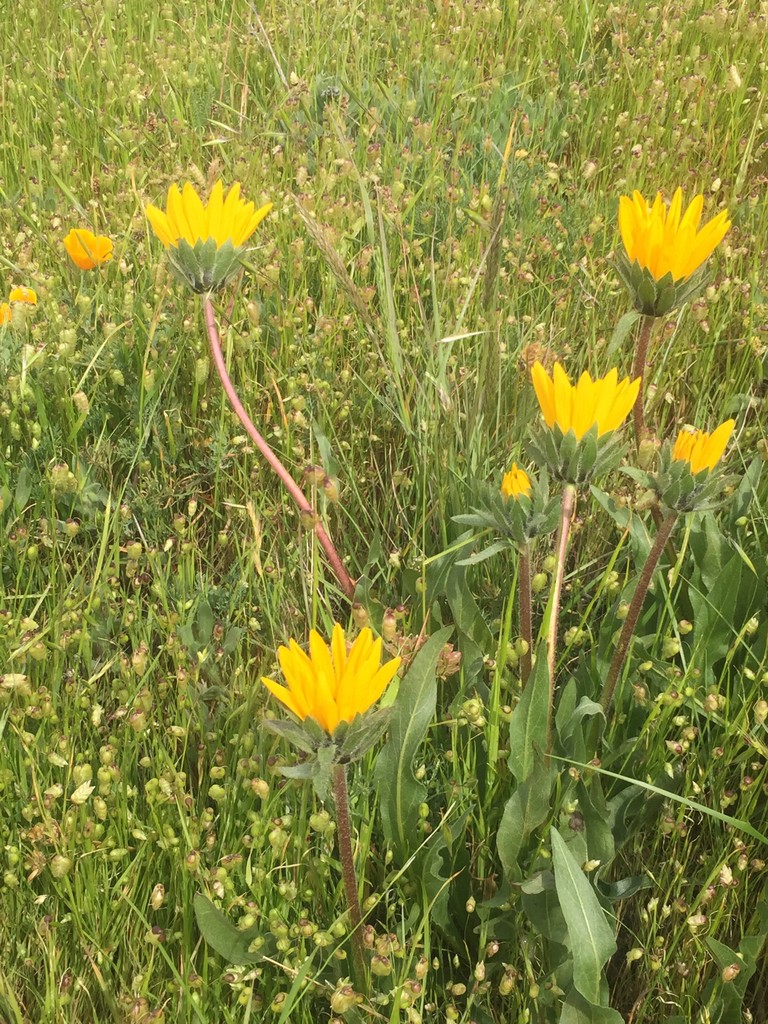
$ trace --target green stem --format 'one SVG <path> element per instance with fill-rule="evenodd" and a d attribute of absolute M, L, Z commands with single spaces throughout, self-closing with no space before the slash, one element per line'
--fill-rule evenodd
<path fill-rule="evenodd" d="M 556 567 L 551 596 L 551 603 L 547 637 L 547 657 L 549 676 L 549 703 L 547 727 L 547 753 L 551 753 L 552 741 L 552 727 L 554 712 L 555 678 L 556 653 L 560 602 L 565 570 L 565 562 L 570 531 L 576 507 L 577 491 L 575 485 L 569 483 L 564 486 L 561 505 L 561 512 L 556 544 Z"/>
<path fill-rule="evenodd" d="M 367 988 L 366 981 L 362 931 L 362 915 L 355 872 L 352 844 L 346 771 L 346 765 L 336 763 L 333 768 L 332 783 L 336 812 L 336 822 L 343 881 L 351 925 L 353 981 L 358 991 L 365 992 Z"/>
<path fill-rule="evenodd" d="M 660 526 L 641 573 L 626 616 L 603 689 L 600 701 L 606 716 L 610 708 L 618 679 L 626 659 L 632 637 L 634 633 L 651 580 L 661 554 L 670 536 L 678 517 L 678 512 L 671 510 Z"/>
<path fill-rule="evenodd" d="M 524 687 L 530 675 L 532 664 L 532 610 L 530 556 L 530 548 L 527 543 L 519 549 L 519 611 L 520 629 L 522 640 L 528 644 L 528 650 L 521 658 L 521 680 Z"/>
<path fill-rule="evenodd" d="M 210 346 L 215 366 L 225 392 L 233 409 L 251 438 L 265 459 L 281 481 L 299 509 L 309 522 L 313 522 L 315 534 L 324 551 L 342 589 L 350 600 L 354 597 L 355 583 L 346 570 L 337 551 L 324 527 L 316 518 L 314 511 L 300 488 L 293 479 L 278 457 L 250 419 L 235 390 L 228 373 L 222 351 L 212 303 L 207 297 L 204 304 L 205 317 Z"/>
<path fill-rule="evenodd" d="M 646 432 L 644 416 L 644 391 L 645 381 L 644 376 L 650 339 L 655 318 L 646 314 L 642 319 L 636 342 L 631 375 L 631 379 L 641 378 L 639 394 L 633 408 L 633 417 L 636 449 L 639 449 Z"/>

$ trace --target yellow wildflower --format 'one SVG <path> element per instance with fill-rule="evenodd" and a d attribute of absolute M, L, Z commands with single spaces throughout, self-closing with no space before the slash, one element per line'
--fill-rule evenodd
<path fill-rule="evenodd" d="M 578 441 L 596 424 L 598 438 L 617 429 L 631 411 L 639 392 L 640 377 L 631 382 L 627 376 L 619 383 L 617 370 L 613 369 L 603 378 L 593 380 L 588 372 L 583 372 L 575 386 L 571 384 L 563 368 L 559 363 L 555 364 L 552 379 L 537 360 L 532 369 L 532 381 L 545 422 L 551 430 L 556 424 L 565 435 L 572 429 Z"/>
<path fill-rule="evenodd" d="M 513 463 L 510 469 L 503 478 L 501 488 L 501 492 L 504 497 L 518 500 L 520 496 L 530 497 L 531 491 L 531 482 L 526 472 L 515 463 Z"/>
<path fill-rule="evenodd" d="M 735 423 L 734 419 L 729 419 L 719 426 L 710 434 L 702 430 L 688 428 L 681 431 L 678 436 L 675 443 L 672 457 L 674 461 L 684 461 L 688 463 L 692 474 L 696 475 L 705 470 L 709 472 L 713 470 L 721 458 L 733 430 Z"/>
<path fill-rule="evenodd" d="M 309 655 L 293 640 L 278 649 L 278 658 L 287 685 L 283 686 L 268 678 L 261 678 L 264 685 L 294 714 L 302 720 L 313 718 L 330 736 L 341 722 L 350 722 L 359 714 L 363 714 L 379 699 L 400 666 L 400 657 L 395 658 L 381 665 L 382 639 L 373 640 L 371 629 L 363 628 L 348 651 L 343 628 L 338 622 L 334 626 L 330 647 L 314 629 L 310 632 Z"/>
<path fill-rule="evenodd" d="M 112 259 L 113 242 L 107 236 L 98 236 L 87 229 L 72 229 L 64 239 L 63 244 L 70 258 L 80 270 L 92 270 Z"/>
<path fill-rule="evenodd" d="M 9 300 L 11 303 L 16 302 L 21 302 L 33 305 L 37 305 L 37 294 L 31 287 L 20 286 L 12 289 L 10 293 Z"/>
<path fill-rule="evenodd" d="M 651 206 L 638 191 L 634 191 L 632 197 L 621 196 L 619 207 L 619 228 L 629 262 L 649 271 L 654 280 L 658 282 L 669 273 L 675 283 L 690 276 L 705 262 L 732 226 L 727 211 L 723 211 L 700 229 L 703 206 L 703 195 L 697 195 L 683 214 L 682 209 L 682 190 L 678 187 L 667 210 L 659 191 Z"/>
<path fill-rule="evenodd" d="M 12 310 L 10 305 L 7 301 L 0 303 L 0 326 L 10 323 L 12 319 Z"/>
<path fill-rule="evenodd" d="M 175 183 L 169 188 L 166 213 L 151 204 L 146 207 L 146 214 L 155 233 L 166 248 L 178 248 L 181 239 L 193 247 L 199 242 L 205 242 L 212 238 L 219 248 L 229 241 L 236 249 L 243 245 L 270 211 L 273 204 L 268 203 L 256 210 L 253 203 L 242 199 L 240 195 L 240 183 L 236 182 L 224 199 L 222 183 L 219 179 L 213 187 L 209 201 L 205 206 L 190 182 L 186 183 L 181 191 Z"/>

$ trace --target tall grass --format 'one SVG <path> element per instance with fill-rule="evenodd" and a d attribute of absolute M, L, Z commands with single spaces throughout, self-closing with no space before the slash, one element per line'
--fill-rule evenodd
<path fill-rule="evenodd" d="M 34 286 L 40 297 L 25 324 L 0 332 L 0 1020 L 82 1023 L 329 1020 L 328 979 L 345 977 L 343 895 L 330 810 L 278 773 L 289 753 L 259 726 L 265 704 L 258 677 L 273 668 L 276 645 L 314 625 L 324 631 L 348 606 L 303 526 L 232 415 L 214 381 L 197 303 L 170 278 L 142 208 L 182 179 L 204 189 L 220 176 L 276 207 L 257 235 L 252 266 L 218 311 L 235 387 L 297 480 L 312 463 L 339 480 L 342 500 L 313 497 L 355 577 L 366 576 L 374 620 L 384 607 L 407 606 L 399 630 L 474 615 L 474 608 L 430 604 L 424 586 L 457 539 L 471 479 L 500 480 L 536 411 L 527 369 L 537 355 L 598 372 L 632 363 L 630 342 L 612 349 L 610 337 L 627 301 L 608 258 L 615 245 L 617 196 L 631 189 L 704 192 L 708 214 L 726 205 L 734 220 L 705 293 L 658 332 L 646 378 L 647 416 L 665 435 L 685 421 L 710 427 L 732 414 L 740 424 L 732 463 L 737 471 L 767 452 L 765 4 L 31 2 L 0 22 L 0 298 L 16 283 Z M 392 963 L 370 1017 L 395 1022 L 544 1020 L 537 993 L 547 980 L 512 911 L 499 932 L 491 931 L 483 901 L 493 900 L 498 880 L 490 824 L 499 818 L 485 777 L 487 728 L 503 746 L 503 707 L 515 697 L 515 681 L 505 676 L 499 702 L 467 718 L 466 702 L 478 698 L 468 672 L 446 678 L 443 713 L 419 755 L 433 833 L 463 848 L 470 864 L 451 891 L 461 941 L 447 939 L 429 897 L 390 859 L 380 831 L 372 756 L 351 777 L 358 859 L 365 866 L 367 940 Z M 655 825 L 624 854 L 627 877 L 647 873 L 650 885 L 618 905 L 620 948 L 611 968 L 612 993 L 626 1020 L 706 1020 L 701 994 L 724 975 L 709 938 L 736 949 L 742 936 L 766 934 L 765 849 L 686 804 L 666 803 Z M 679 612 L 662 598 L 647 670 L 662 696 L 633 674 L 634 702 L 613 722 L 610 744 L 638 736 L 644 777 L 673 776 L 679 793 L 765 829 L 766 735 L 753 709 L 764 698 L 767 667 L 764 601 L 748 631 L 737 626 L 715 676 L 699 680 L 667 641 L 680 635 Z M 643 539 L 625 534 L 598 505 L 580 507 L 575 554 L 566 574 L 564 628 L 579 629 L 567 658 L 596 640 L 591 624 L 631 574 L 626 552 Z M 275 944 L 270 958 L 251 970 L 233 967 L 202 942 L 192 908 L 196 892 L 205 892 L 243 925 L 261 923 Z M 478 612 L 465 662 L 485 659 L 489 687 L 514 578 L 506 556 L 473 570 Z M 740 551 L 763 592 L 768 551 L 765 484 L 754 495 L 750 513 L 730 528 L 729 551 Z M 60 242 L 71 226 L 109 233 L 116 245 L 112 264 L 88 275 L 69 266 Z M 765 966 L 758 967 L 744 1001 L 756 1023 L 768 1016 Z M 626 485 L 613 479 L 608 500 L 623 503 Z"/>

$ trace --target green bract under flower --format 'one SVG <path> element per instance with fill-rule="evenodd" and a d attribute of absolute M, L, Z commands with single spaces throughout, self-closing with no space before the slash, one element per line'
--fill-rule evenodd
<path fill-rule="evenodd" d="M 640 266 L 638 262 L 630 262 L 625 253 L 621 252 L 615 259 L 615 268 L 631 297 L 635 309 L 642 314 L 655 317 L 662 316 L 692 300 L 701 290 L 706 280 L 707 274 L 705 266 L 688 277 L 676 282 L 670 272 L 657 281 L 648 269 Z"/>
<path fill-rule="evenodd" d="M 454 516 L 453 520 L 460 524 L 490 530 L 495 539 L 489 545 L 467 558 L 460 560 L 457 564 L 474 564 L 487 558 L 506 548 L 521 548 L 536 536 L 554 531 L 558 521 L 559 497 L 550 498 L 546 469 L 538 478 L 530 478 L 525 474 L 529 489 L 529 494 L 520 491 L 515 498 L 508 497 L 503 490 L 483 482 L 474 484 L 470 512 Z"/>

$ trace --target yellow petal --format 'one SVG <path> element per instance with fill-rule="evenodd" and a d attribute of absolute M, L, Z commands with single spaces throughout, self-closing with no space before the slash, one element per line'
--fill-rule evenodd
<path fill-rule="evenodd" d="M 345 634 L 341 625 L 336 622 L 332 633 L 331 648 L 334 668 L 334 672 L 337 682 L 342 678 L 346 665 L 347 658 Z"/>
<path fill-rule="evenodd" d="M 701 468 L 705 467 L 711 471 L 721 459 L 736 423 L 733 419 L 729 419 L 719 426 L 707 439 L 703 447 Z"/>
<path fill-rule="evenodd" d="M 531 372 L 533 386 L 546 424 L 551 429 L 554 425 L 556 412 L 555 408 L 553 383 L 541 363 L 536 361 Z"/>
<path fill-rule="evenodd" d="M 273 694 L 279 700 L 294 714 L 299 718 L 303 720 L 307 716 L 303 714 L 293 694 L 285 687 L 265 677 L 262 677 L 262 682 Z"/>
<path fill-rule="evenodd" d="M 174 223 L 178 237 L 184 239 L 189 245 L 195 245 L 195 236 L 187 218 L 185 204 L 182 195 L 177 186 L 173 185 L 169 190 L 167 211 L 169 217 Z"/>
<path fill-rule="evenodd" d="M 221 234 L 223 207 L 223 186 L 220 179 L 214 185 L 206 209 L 206 237 L 213 237 L 216 242 L 217 246 L 223 245 L 226 240 Z"/>
<path fill-rule="evenodd" d="M 555 421 L 564 434 L 571 430 L 573 419 L 573 390 L 568 377 L 560 364 L 556 363 L 553 369 L 553 381 L 555 416 Z"/>
<path fill-rule="evenodd" d="M 189 243 L 193 245 L 198 241 L 207 241 L 208 237 L 205 209 L 200 198 L 192 184 L 187 182 L 182 193 L 183 207 L 192 237 Z"/>
<path fill-rule="evenodd" d="M 171 247 L 175 245 L 177 240 L 171 228 L 168 218 L 165 213 L 150 203 L 146 208 L 145 212 L 155 234 L 165 247 Z"/>

